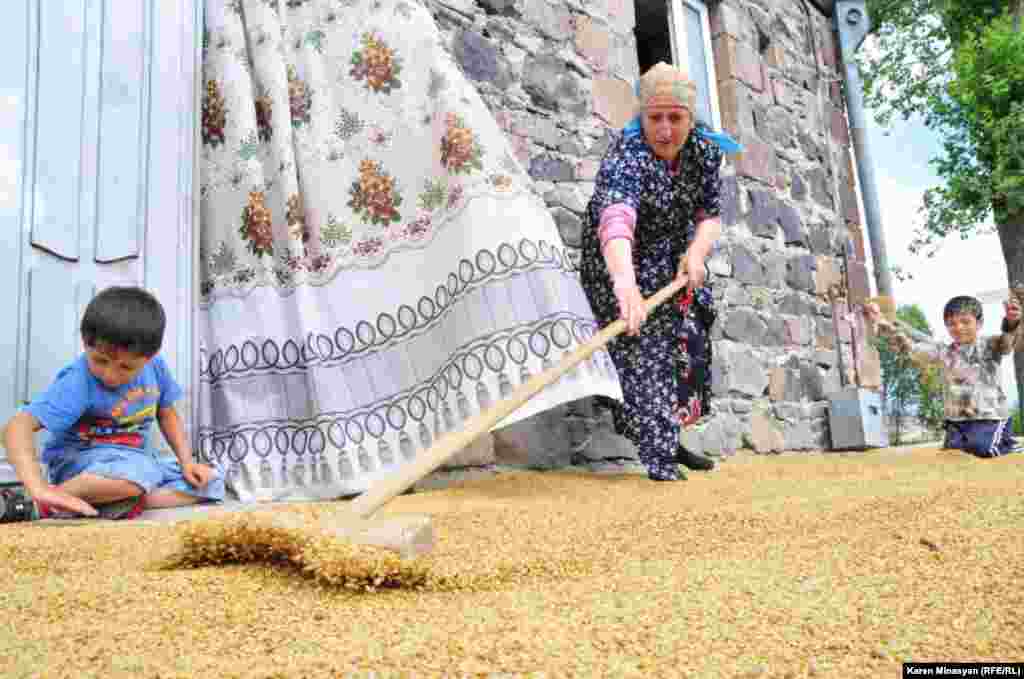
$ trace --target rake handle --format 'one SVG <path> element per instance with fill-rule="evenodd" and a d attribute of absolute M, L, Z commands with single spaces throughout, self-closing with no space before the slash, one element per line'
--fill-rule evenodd
<path fill-rule="evenodd" d="M 626 322 L 620 318 L 607 326 L 587 342 L 581 345 L 555 365 L 531 378 L 514 390 L 512 394 L 470 419 L 462 430 L 450 432 L 439 439 L 426 451 L 404 466 L 399 468 L 394 475 L 383 479 L 351 502 L 350 508 L 355 515 L 361 518 L 368 518 L 385 504 L 444 463 L 448 459 L 516 410 L 535 395 L 554 382 L 626 329 Z M 687 277 L 681 276 L 644 301 L 648 314 L 687 285 Z"/>

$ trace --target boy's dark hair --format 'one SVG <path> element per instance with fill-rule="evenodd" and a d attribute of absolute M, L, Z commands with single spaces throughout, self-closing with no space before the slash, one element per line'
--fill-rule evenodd
<path fill-rule="evenodd" d="M 943 315 L 943 319 L 946 320 L 952 316 L 966 313 L 974 315 L 980 324 L 983 319 L 983 308 L 979 300 L 973 297 L 960 295 L 954 297 L 948 301 L 944 308 Z"/>
<path fill-rule="evenodd" d="M 161 304 L 152 294 L 138 287 L 122 287 L 116 286 L 105 289 L 93 298 L 84 312 L 80 327 L 82 338 L 85 345 L 92 348 L 99 344 L 104 344 L 147 357 L 156 355 L 160 350 L 166 325 L 166 316 Z"/>

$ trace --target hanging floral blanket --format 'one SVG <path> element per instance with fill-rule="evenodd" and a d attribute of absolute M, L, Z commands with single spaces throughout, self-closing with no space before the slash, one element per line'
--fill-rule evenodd
<path fill-rule="evenodd" d="M 224 472 L 230 487 L 242 500 L 321 498 L 359 492 L 421 453 L 442 434 L 455 429 L 593 335 L 596 323 L 549 214 L 530 189 L 530 182 L 482 100 L 445 51 L 429 11 L 410 0 L 206 0 L 204 41 L 201 179 L 202 289 L 198 441 L 200 455 Z M 502 423 L 507 424 L 556 405 L 592 394 L 622 396 L 608 356 L 602 351 Z"/>

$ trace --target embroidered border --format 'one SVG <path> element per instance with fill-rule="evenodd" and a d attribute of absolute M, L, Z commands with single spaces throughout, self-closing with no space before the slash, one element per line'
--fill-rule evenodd
<path fill-rule="evenodd" d="M 288 467 L 287 458 L 292 455 L 298 464 L 307 456 L 314 463 L 327 452 L 328 445 L 338 452 L 340 470 L 351 464 L 347 450 L 352 447 L 362 472 L 372 472 L 379 466 L 392 466 L 396 461 L 386 438 L 397 435 L 399 451 L 406 460 L 413 459 L 417 447 L 428 448 L 436 435 L 455 429 L 457 424 L 488 408 L 494 402 L 486 381 L 498 381 L 498 397 L 505 398 L 514 388 L 510 374 L 518 365 L 520 385 L 531 377 L 528 362 L 540 363 L 541 371 L 554 365 L 553 355 L 560 351 L 565 354 L 591 338 L 597 330 L 596 323 L 581 316 L 562 312 L 476 338 L 458 348 L 432 376 L 418 384 L 370 404 L 343 412 L 326 412 L 305 421 L 285 418 L 249 423 L 225 429 L 201 428 L 199 432 L 199 454 L 201 458 L 220 467 L 241 465 L 252 453 L 265 466 L 273 454 L 281 459 L 281 467 Z M 581 370 L 594 370 L 611 380 L 616 373 L 606 350 L 601 349 L 562 379 L 575 379 Z M 378 442 L 377 463 L 373 461 L 365 445 L 374 440 Z M 411 426 L 420 440 L 418 447 L 408 432 Z M 469 397 L 464 388 L 474 384 Z"/>
<path fill-rule="evenodd" d="M 472 259 L 464 258 L 460 261 L 457 272 L 450 272 L 445 284 L 437 286 L 433 297 L 422 295 L 415 305 L 403 304 L 395 312 L 378 314 L 375 322 L 362 320 L 352 328 L 338 327 L 332 335 L 308 333 L 302 346 L 291 338 L 281 344 L 271 339 L 260 341 L 251 339 L 211 351 L 200 349 L 200 381 L 215 385 L 223 380 L 263 373 L 307 369 L 314 366 L 329 366 L 341 363 L 376 350 L 381 350 L 429 331 L 462 296 L 485 283 L 536 270 L 557 270 L 575 277 L 575 271 L 566 250 L 546 243 L 522 239 L 516 247 L 504 242 L 493 251 L 489 249 L 480 249 Z"/>

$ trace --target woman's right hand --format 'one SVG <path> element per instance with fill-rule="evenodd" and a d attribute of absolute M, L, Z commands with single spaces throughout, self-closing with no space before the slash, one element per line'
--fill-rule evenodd
<path fill-rule="evenodd" d="M 637 285 L 633 284 L 615 285 L 614 290 L 619 306 L 621 319 L 625 321 L 627 326 L 627 333 L 632 336 L 638 335 L 640 327 L 646 320 L 648 312 L 644 299 Z"/>
<path fill-rule="evenodd" d="M 636 275 L 632 258 L 632 242 L 626 238 L 615 238 L 604 244 L 603 253 L 612 283 L 612 287 L 618 303 L 621 319 L 626 322 L 628 334 L 635 336 L 639 333 L 640 326 L 646 320 L 647 310 L 636 281 Z"/>

